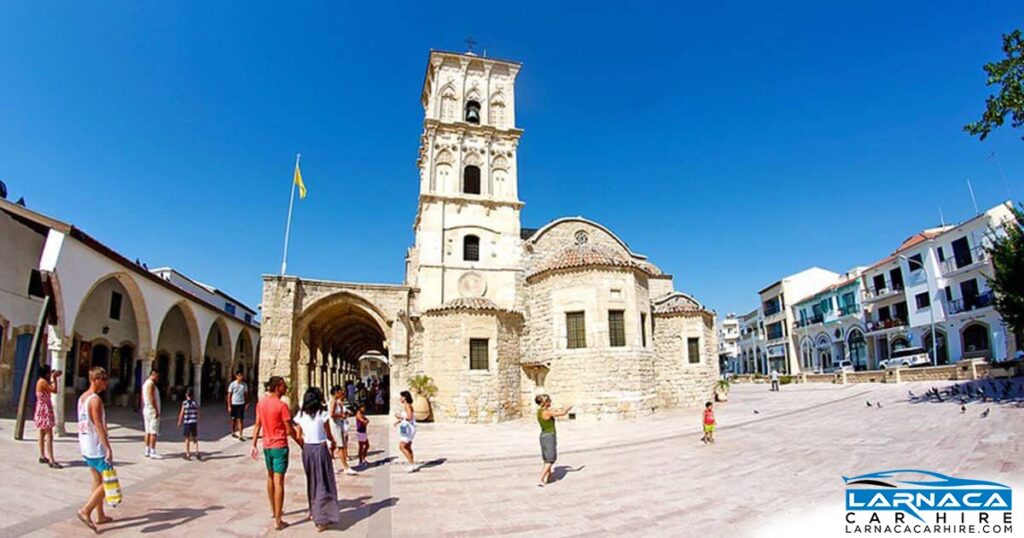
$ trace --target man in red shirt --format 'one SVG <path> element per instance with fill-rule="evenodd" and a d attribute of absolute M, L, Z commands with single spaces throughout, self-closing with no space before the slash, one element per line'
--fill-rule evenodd
<path fill-rule="evenodd" d="M 280 399 L 287 391 L 287 385 L 281 376 L 271 376 L 266 385 L 267 395 L 256 405 L 256 420 L 253 432 L 253 446 L 251 454 L 253 459 L 258 459 L 258 441 L 262 430 L 264 435 L 263 446 L 264 461 L 267 469 L 267 493 L 275 522 L 275 529 L 280 530 L 288 525 L 282 521 L 283 504 L 285 488 L 285 476 L 288 466 L 289 451 L 288 438 L 292 437 L 301 448 L 303 439 L 297 437 L 292 422 L 288 405 Z"/>

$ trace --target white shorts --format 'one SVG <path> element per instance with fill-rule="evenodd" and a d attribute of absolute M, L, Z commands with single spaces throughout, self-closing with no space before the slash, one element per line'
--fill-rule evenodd
<path fill-rule="evenodd" d="M 144 433 L 148 435 L 159 435 L 160 427 L 159 419 L 155 412 L 143 412 L 144 424 Z"/>
<path fill-rule="evenodd" d="M 332 434 L 335 438 L 335 442 L 340 446 L 344 446 L 347 447 L 348 443 L 348 428 L 343 425 L 339 426 L 337 422 L 333 421 L 331 422 Z"/>

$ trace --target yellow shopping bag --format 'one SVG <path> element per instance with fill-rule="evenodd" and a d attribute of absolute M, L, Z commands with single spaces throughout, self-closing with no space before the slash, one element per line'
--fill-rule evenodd
<path fill-rule="evenodd" d="M 112 466 L 102 472 L 102 476 L 105 495 L 105 503 L 111 507 L 117 507 L 122 501 L 122 495 L 118 477 L 116 472 Z"/>

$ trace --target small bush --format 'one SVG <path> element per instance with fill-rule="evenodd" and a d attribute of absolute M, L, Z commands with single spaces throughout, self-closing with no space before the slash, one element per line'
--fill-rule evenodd
<path fill-rule="evenodd" d="M 789 375 L 782 375 L 779 379 L 780 385 L 787 385 L 793 382 L 793 377 Z"/>

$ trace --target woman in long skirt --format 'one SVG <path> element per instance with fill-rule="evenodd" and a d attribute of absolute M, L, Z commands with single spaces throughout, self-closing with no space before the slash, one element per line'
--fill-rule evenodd
<path fill-rule="evenodd" d="M 307 494 L 309 506 L 309 515 L 319 532 L 338 522 L 340 509 L 337 499 L 337 492 L 332 455 L 336 447 L 336 442 L 331 432 L 330 417 L 325 408 L 324 395 L 321 389 L 312 386 L 305 393 L 302 406 L 294 421 L 304 442 L 302 457 L 307 484 Z"/>

